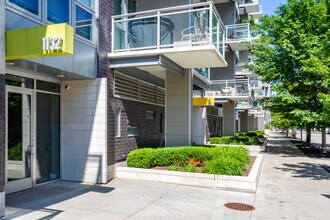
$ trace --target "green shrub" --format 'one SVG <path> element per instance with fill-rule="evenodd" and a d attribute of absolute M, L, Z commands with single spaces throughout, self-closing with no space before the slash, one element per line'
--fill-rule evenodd
<path fill-rule="evenodd" d="M 215 158 L 205 163 L 203 171 L 206 173 L 210 174 L 221 175 L 233 175 L 242 176 L 245 165 L 245 164 L 234 158 L 226 157 L 218 157 L 220 158 Z"/>
<path fill-rule="evenodd" d="M 271 129 L 271 125 L 269 124 L 265 124 L 265 129 Z"/>
<path fill-rule="evenodd" d="M 185 166 L 184 170 L 187 172 L 196 172 L 196 167 L 190 164 L 189 164 Z"/>
<path fill-rule="evenodd" d="M 175 165 L 172 165 L 168 167 L 168 170 L 171 171 L 178 171 L 179 170 L 179 166 Z"/>
<path fill-rule="evenodd" d="M 13 146 L 8 148 L 8 160 L 18 161 L 22 161 L 22 143 L 19 143 Z"/>
<path fill-rule="evenodd" d="M 255 131 L 248 131 L 250 132 L 246 132 L 246 136 L 251 137 L 257 137 L 258 133 Z"/>
<path fill-rule="evenodd" d="M 143 148 L 141 149 L 137 149 L 130 152 L 127 157 L 127 163 L 128 167 L 143 168 L 149 168 L 154 166 L 155 165 L 154 161 L 155 162 L 156 155 L 155 153 L 156 149 L 147 148 Z"/>
<path fill-rule="evenodd" d="M 129 167 L 144 168 L 150 168 L 156 166 L 168 166 L 170 170 L 177 171 L 180 167 L 184 167 L 185 171 L 190 172 L 196 172 L 196 167 L 199 166 L 203 167 L 207 173 L 219 174 L 238 175 L 238 172 L 236 167 L 238 163 L 244 168 L 250 159 L 248 150 L 243 147 L 199 147 L 179 147 L 157 148 L 153 149 L 149 148 L 144 148 L 131 151 L 128 155 L 127 160 L 127 164 Z M 219 164 L 235 165 L 235 168 L 222 168 Z M 220 167 L 222 169 L 216 172 L 212 170 Z M 234 162 L 230 161 L 234 159 Z"/>

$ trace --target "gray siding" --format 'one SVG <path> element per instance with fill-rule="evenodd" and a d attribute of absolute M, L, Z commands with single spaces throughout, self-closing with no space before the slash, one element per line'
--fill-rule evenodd
<path fill-rule="evenodd" d="M 236 23 L 235 8 L 235 4 L 233 3 L 223 3 L 219 4 L 216 4 L 216 7 L 225 25 L 229 25 L 234 24 Z"/>
<path fill-rule="evenodd" d="M 220 80 L 235 79 L 235 57 L 234 53 L 231 53 L 227 52 L 225 56 L 226 56 L 226 60 L 228 64 L 228 67 L 224 68 L 213 68 L 211 69 L 210 78 L 212 80 Z"/>

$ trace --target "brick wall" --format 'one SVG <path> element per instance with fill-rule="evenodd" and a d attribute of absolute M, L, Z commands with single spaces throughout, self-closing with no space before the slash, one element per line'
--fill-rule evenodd
<path fill-rule="evenodd" d="M 5 185 L 5 138 L 6 125 L 5 118 L 5 75 L 1 73 L 0 74 L 0 192 L 4 191 L 3 190 L 3 186 Z"/>
<path fill-rule="evenodd" d="M 163 112 L 163 119 L 165 116 L 164 107 L 161 107 L 152 105 L 114 98 L 113 94 L 114 86 L 114 74 L 113 70 L 109 69 L 109 62 L 107 55 L 111 50 L 111 16 L 114 12 L 114 1 L 100 0 L 99 13 L 99 31 L 98 64 L 98 77 L 107 77 L 107 94 L 107 109 L 108 107 L 107 124 L 108 128 L 107 135 L 108 142 L 107 151 L 108 153 L 107 164 L 110 165 L 123 160 L 130 151 L 138 146 L 156 146 L 163 145 L 164 140 L 164 135 L 160 133 L 159 124 L 160 123 L 159 116 L 160 118 L 159 112 Z M 121 138 L 115 138 L 115 110 L 120 107 L 122 112 L 121 117 Z M 127 137 L 127 122 L 129 122 L 131 126 L 137 126 L 140 130 L 140 135 L 137 137 Z M 146 120 L 146 111 L 156 111 L 156 119 L 152 120 Z"/>

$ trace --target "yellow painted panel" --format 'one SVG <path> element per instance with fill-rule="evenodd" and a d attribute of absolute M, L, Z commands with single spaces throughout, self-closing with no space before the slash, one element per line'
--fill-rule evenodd
<path fill-rule="evenodd" d="M 215 99 L 210 97 L 206 98 L 193 98 L 193 106 L 214 106 L 215 104 Z"/>
<path fill-rule="evenodd" d="M 73 27 L 67 24 L 63 23 L 64 24 L 58 24 L 29 28 L 14 30 L 10 30 L 6 31 L 6 60 L 21 59 L 54 56 L 73 55 L 74 51 L 74 44 Z M 43 38 L 54 38 L 61 39 L 61 43 L 57 45 L 61 48 L 59 49 L 52 49 L 44 50 L 43 45 Z M 53 45 L 52 43 L 49 45 Z"/>

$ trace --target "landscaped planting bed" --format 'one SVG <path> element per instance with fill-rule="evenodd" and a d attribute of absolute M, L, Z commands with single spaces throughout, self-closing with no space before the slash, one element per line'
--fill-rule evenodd
<path fill-rule="evenodd" d="M 257 145 L 261 144 L 260 139 L 263 139 L 264 137 L 264 131 L 261 131 L 257 130 L 259 131 L 240 132 L 238 133 L 234 136 L 214 137 L 210 139 L 210 143 L 213 144 L 230 144 L 249 145 Z"/>
<path fill-rule="evenodd" d="M 243 147 L 204 147 L 195 146 L 191 147 L 181 147 L 151 148 L 144 148 L 135 150 L 129 153 L 127 160 L 128 167 L 150 169 L 148 168 L 166 169 L 174 171 L 197 172 L 218 175 L 226 175 L 243 176 L 246 167 L 249 167 L 250 157 L 248 150 Z"/>

